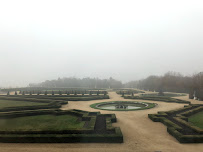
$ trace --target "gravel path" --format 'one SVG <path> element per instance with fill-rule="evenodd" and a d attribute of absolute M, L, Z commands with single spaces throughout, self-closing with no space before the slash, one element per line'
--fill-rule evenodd
<path fill-rule="evenodd" d="M 94 109 L 90 108 L 89 105 L 96 103 L 107 101 L 136 101 L 134 100 L 124 99 L 118 95 L 114 92 L 109 92 L 110 99 L 105 100 L 83 101 L 79 101 L 73 102 L 69 101 L 69 104 L 63 106 L 62 108 L 63 110 L 72 109 L 79 109 L 89 111 L 99 111 L 102 113 L 115 113 L 117 118 L 118 122 L 112 125 L 120 127 L 124 136 L 124 143 L 120 144 L 109 144 L 105 143 L 99 144 L 82 144 L 78 143 L 50 144 L 10 144 L 0 143 L 0 152 L 13 152 L 11 151 L 20 152 L 81 152 L 128 152 L 153 152 L 157 151 L 162 152 L 199 152 L 203 151 L 203 144 L 181 144 L 173 137 L 167 133 L 166 128 L 162 123 L 157 122 L 153 122 L 148 118 L 148 114 L 156 113 L 159 111 L 166 111 L 183 107 L 183 104 L 159 102 L 142 100 L 137 101 L 149 102 L 158 104 L 158 106 L 154 108 L 146 110 L 130 111 L 109 111 Z M 188 97 L 178 97 L 178 98 L 187 100 L 193 103 L 203 103 L 203 102 L 199 101 L 192 100 L 188 100 Z"/>

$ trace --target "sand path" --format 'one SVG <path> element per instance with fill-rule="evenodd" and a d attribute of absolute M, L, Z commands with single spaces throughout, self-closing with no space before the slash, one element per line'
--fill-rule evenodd
<path fill-rule="evenodd" d="M 119 126 L 121 129 L 124 136 L 124 143 L 120 144 L 110 144 L 106 143 L 100 144 L 95 143 L 83 144 L 78 143 L 50 144 L 18 144 L 0 143 L 0 152 L 13 152 L 11 151 L 20 152 L 81 152 L 116 152 L 120 151 L 125 152 L 153 152 L 157 151 L 168 152 L 199 152 L 203 151 L 203 144 L 181 144 L 173 137 L 167 133 L 166 128 L 162 123 L 156 123 L 151 121 L 147 116 L 147 114 L 157 113 L 157 111 L 166 111 L 183 107 L 183 104 L 148 101 L 144 102 L 149 102 L 158 103 L 158 106 L 154 108 L 146 110 L 134 111 L 118 112 L 114 112 L 102 110 L 98 110 L 90 108 L 89 105 L 95 103 L 107 101 L 132 101 L 128 99 L 124 99 L 118 95 L 114 92 L 109 92 L 110 99 L 105 100 L 83 101 L 69 101 L 69 104 L 62 107 L 63 110 L 72 109 L 79 109 L 89 111 L 99 111 L 102 113 L 115 113 L 117 118 L 118 122 L 113 124 L 113 126 Z M 193 100 L 192 99 L 192 103 L 201 103 L 201 102 Z M 189 99 L 186 97 L 178 97 L 184 99 Z"/>

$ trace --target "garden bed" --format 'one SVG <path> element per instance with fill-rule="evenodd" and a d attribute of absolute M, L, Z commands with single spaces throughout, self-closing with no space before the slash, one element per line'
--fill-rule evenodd
<path fill-rule="evenodd" d="M 116 122 L 116 118 L 114 114 L 103 114 L 92 112 L 94 113 L 84 111 L 76 110 L 70 110 L 66 111 L 58 110 L 34 110 L 32 111 L 10 112 L 0 113 L 0 142 L 19 143 L 53 143 L 84 142 L 84 143 L 88 142 L 92 142 L 96 143 L 98 142 L 115 143 L 119 143 L 123 142 L 123 137 L 120 128 L 116 127 L 112 127 L 112 123 Z"/>
<path fill-rule="evenodd" d="M 203 129 L 199 126 L 198 125 L 203 123 L 201 122 L 195 123 L 197 118 L 201 118 L 202 116 L 203 109 L 203 105 L 188 105 L 190 106 L 186 106 L 183 108 L 166 112 L 158 112 L 158 114 L 149 114 L 148 117 L 153 121 L 157 122 L 161 122 L 167 126 L 167 131 L 179 141 L 179 142 L 184 143 L 203 143 Z M 203 119 L 199 119 L 200 121 Z"/>
<path fill-rule="evenodd" d="M 172 93 L 164 92 L 164 95 L 161 97 L 174 97 L 187 96 L 187 94 L 179 93 Z M 160 97 L 159 93 L 150 93 L 148 94 L 143 94 L 139 95 L 141 96 L 144 97 L 142 96 L 147 97 Z"/>
<path fill-rule="evenodd" d="M 35 98 L 35 96 L 29 97 L 31 98 L 26 98 L 23 96 L 0 96 L 0 101 L 1 105 L 0 108 L 0 112 L 20 111 L 30 110 L 47 109 L 53 109 L 60 108 L 62 105 L 67 104 L 68 104 L 68 101 L 64 100 L 53 100 L 41 98 Z"/>
<path fill-rule="evenodd" d="M 190 102 L 188 101 L 183 100 L 179 99 L 172 98 L 168 97 L 164 97 L 160 96 L 161 97 L 151 96 L 124 96 L 125 99 L 135 99 L 140 100 L 138 99 L 142 100 L 146 100 L 159 101 L 173 103 L 179 103 L 186 104 L 190 104 Z"/>

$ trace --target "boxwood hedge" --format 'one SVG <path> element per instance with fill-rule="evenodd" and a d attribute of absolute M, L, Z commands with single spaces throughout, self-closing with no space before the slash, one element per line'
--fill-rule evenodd
<path fill-rule="evenodd" d="M 8 130 L 4 131 L 0 131 L 0 142 L 15 143 L 55 143 L 80 142 L 88 143 L 86 142 L 100 143 L 104 142 L 115 143 L 122 143 L 123 141 L 123 136 L 121 131 L 120 128 L 116 127 L 112 127 L 112 122 L 116 122 L 116 118 L 114 114 L 107 114 L 103 115 L 98 112 L 90 112 L 77 110 L 75 109 L 66 111 L 49 109 L 47 110 L 36 110 L 20 111 L 0 112 L 0 119 L 6 119 L 24 117 L 41 115 L 45 115 L 49 114 L 54 115 L 67 115 L 65 114 L 73 115 L 78 117 L 78 121 L 85 121 L 85 125 L 80 129 L 75 129 L 59 131 L 57 130 L 51 131 L 45 130 L 39 131 L 41 130 L 35 131 L 10 131 Z M 99 120 L 100 116 L 104 118 L 106 123 L 99 124 L 96 124 L 104 120 Z M 100 126 L 101 127 L 106 129 L 101 130 Z"/>
<path fill-rule="evenodd" d="M 149 96 L 124 96 L 125 99 L 136 99 L 145 100 L 160 101 L 174 103 L 191 104 L 189 103 L 191 102 L 183 100 L 179 99 L 172 98 L 168 97 L 163 97 Z"/>
<path fill-rule="evenodd" d="M 201 111 L 203 111 L 203 105 L 194 104 L 192 105 L 186 106 L 183 108 L 166 112 L 158 112 L 158 114 L 149 114 L 148 116 L 152 121 L 157 122 L 161 122 L 167 126 L 167 129 L 168 133 L 175 137 L 180 143 L 203 143 L 203 129 L 201 129 L 196 126 L 195 125 L 188 122 L 188 117 L 189 117 Z"/>

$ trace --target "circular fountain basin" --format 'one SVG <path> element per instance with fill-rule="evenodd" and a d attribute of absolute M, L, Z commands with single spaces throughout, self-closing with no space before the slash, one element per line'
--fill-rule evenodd
<path fill-rule="evenodd" d="M 156 104 L 154 103 L 139 102 L 127 101 L 115 101 L 111 102 L 105 102 L 93 104 L 92 103 L 91 107 L 97 109 L 106 110 L 121 111 L 125 111 L 140 110 L 147 109 L 155 107 Z"/>

